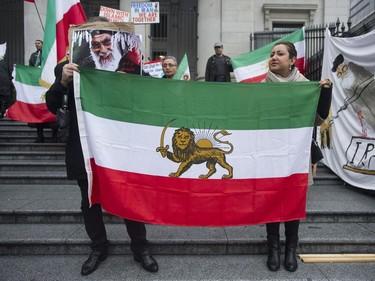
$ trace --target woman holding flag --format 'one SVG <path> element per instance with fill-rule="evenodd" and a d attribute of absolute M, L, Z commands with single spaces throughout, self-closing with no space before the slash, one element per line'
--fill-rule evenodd
<path fill-rule="evenodd" d="M 295 66 L 295 64 L 297 57 L 297 52 L 295 46 L 291 43 L 287 41 L 282 41 L 275 44 L 271 51 L 268 65 L 269 69 L 265 79 L 261 82 L 289 82 L 310 81 L 303 76 Z M 284 222 L 286 239 L 285 244 L 285 254 L 284 265 L 286 270 L 293 272 L 297 270 L 298 265 L 296 257 L 296 251 L 298 240 L 299 220 L 293 220 Z M 266 223 L 268 252 L 267 266 L 270 271 L 277 271 L 280 267 L 280 236 L 279 232 L 280 226 L 280 222 Z M 321 125 L 328 116 L 331 103 L 332 89 L 332 84 L 330 80 L 326 79 L 320 81 L 321 92 L 320 94 L 315 121 L 315 126 Z M 308 185 L 313 185 L 311 170 L 311 165 L 309 165 L 310 168 Z"/>

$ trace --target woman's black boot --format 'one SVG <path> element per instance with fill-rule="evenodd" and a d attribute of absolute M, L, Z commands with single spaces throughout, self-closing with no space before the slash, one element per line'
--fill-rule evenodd
<path fill-rule="evenodd" d="M 267 266 L 270 271 L 278 271 L 280 268 L 280 240 L 279 235 L 268 235 L 267 237 L 268 253 Z"/>
<path fill-rule="evenodd" d="M 292 272 L 296 271 L 298 267 L 298 264 L 296 256 L 296 252 L 298 241 L 298 237 L 296 236 L 287 236 L 286 238 L 285 251 L 285 256 L 284 265 L 286 270 Z"/>

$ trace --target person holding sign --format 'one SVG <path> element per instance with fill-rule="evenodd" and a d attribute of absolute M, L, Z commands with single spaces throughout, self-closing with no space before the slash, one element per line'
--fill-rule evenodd
<path fill-rule="evenodd" d="M 91 249 L 91 253 L 82 266 L 81 275 L 88 275 L 95 271 L 101 263 L 107 258 L 109 242 L 107 238 L 106 230 L 103 219 L 102 205 L 98 203 L 90 205 L 89 196 L 89 185 L 86 172 L 78 125 L 75 102 L 75 97 L 73 83 L 73 75 L 74 71 L 80 72 L 77 64 L 66 61 L 59 64 L 55 67 L 55 72 L 56 80 L 46 94 L 46 104 L 49 110 L 55 114 L 62 105 L 63 96 L 68 94 L 68 110 L 70 114 L 69 135 L 65 148 L 67 175 L 68 179 L 72 180 L 76 180 L 81 192 L 81 207 L 85 229 L 91 241 L 90 245 Z M 158 272 L 158 263 L 150 253 L 148 241 L 146 237 L 146 229 L 144 223 L 127 219 L 123 219 L 131 241 L 130 245 L 134 260 L 140 263 L 145 270 L 151 272 Z M 96 49 L 100 52 L 106 53 L 107 46 L 110 44 L 107 39 L 111 38 L 105 33 L 98 33 L 99 36 L 95 42 L 97 42 Z M 100 21 L 109 21 L 99 17 L 89 19 L 89 22 Z"/>

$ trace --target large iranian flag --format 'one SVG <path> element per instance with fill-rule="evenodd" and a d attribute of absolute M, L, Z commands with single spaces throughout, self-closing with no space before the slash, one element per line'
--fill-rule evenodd
<path fill-rule="evenodd" d="M 39 80 L 41 72 L 41 68 L 19 65 L 15 65 L 12 75 L 14 77 L 13 82 L 16 88 L 17 94 L 17 100 L 7 111 L 6 116 L 11 119 L 23 122 L 37 123 L 44 122 L 52 122 L 56 120 L 56 116 L 47 109 L 45 102 L 45 94 L 48 89 L 45 88 L 39 85 Z"/>
<path fill-rule="evenodd" d="M 81 24 L 86 21 L 86 17 L 80 2 L 79 0 L 48 0 L 47 9 L 44 37 L 43 38 L 42 63 L 41 84 L 49 88 L 53 83 L 55 79 L 54 73 L 54 69 L 57 63 L 65 60 L 67 47 L 69 46 L 68 35 L 69 26 L 73 24 Z"/>
<path fill-rule="evenodd" d="M 100 203 L 110 213 L 133 220 L 160 224 L 194 226 L 219 226 L 242 225 L 291 220 L 304 218 L 312 131 L 319 94 L 318 82 L 280 83 L 211 83 L 188 82 L 177 80 L 161 79 L 83 68 L 80 73 L 74 73 L 77 114 L 86 167 L 92 187 L 90 199 L 92 203 Z"/>
<path fill-rule="evenodd" d="M 234 71 L 235 77 L 237 82 L 260 82 L 265 78 L 268 71 L 268 62 L 271 50 L 276 43 L 282 41 L 288 41 L 294 44 L 296 48 L 297 52 L 297 57 L 296 66 L 303 75 L 305 68 L 305 51 L 304 28 L 301 28 L 292 33 L 273 42 L 265 46 L 255 50 L 238 56 L 231 59 L 231 61 Z"/>

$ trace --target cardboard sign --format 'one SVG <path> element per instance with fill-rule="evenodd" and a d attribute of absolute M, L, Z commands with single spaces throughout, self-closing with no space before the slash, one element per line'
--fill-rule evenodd
<path fill-rule="evenodd" d="M 142 62 L 142 52 L 143 48 L 140 35 L 134 34 L 134 25 L 131 23 L 105 22 L 94 22 L 75 26 L 71 26 L 69 30 L 70 50 L 70 60 L 75 63 L 81 66 L 85 66 L 103 70 L 123 72 L 137 74 L 141 74 Z"/>
<path fill-rule="evenodd" d="M 131 5 L 131 21 L 135 24 L 159 23 L 159 2 L 132 2 Z"/>
<path fill-rule="evenodd" d="M 99 16 L 105 17 L 109 19 L 110 22 L 130 22 L 130 13 L 126 11 L 119 10 L 103 6 L 100 6 Z"/>

